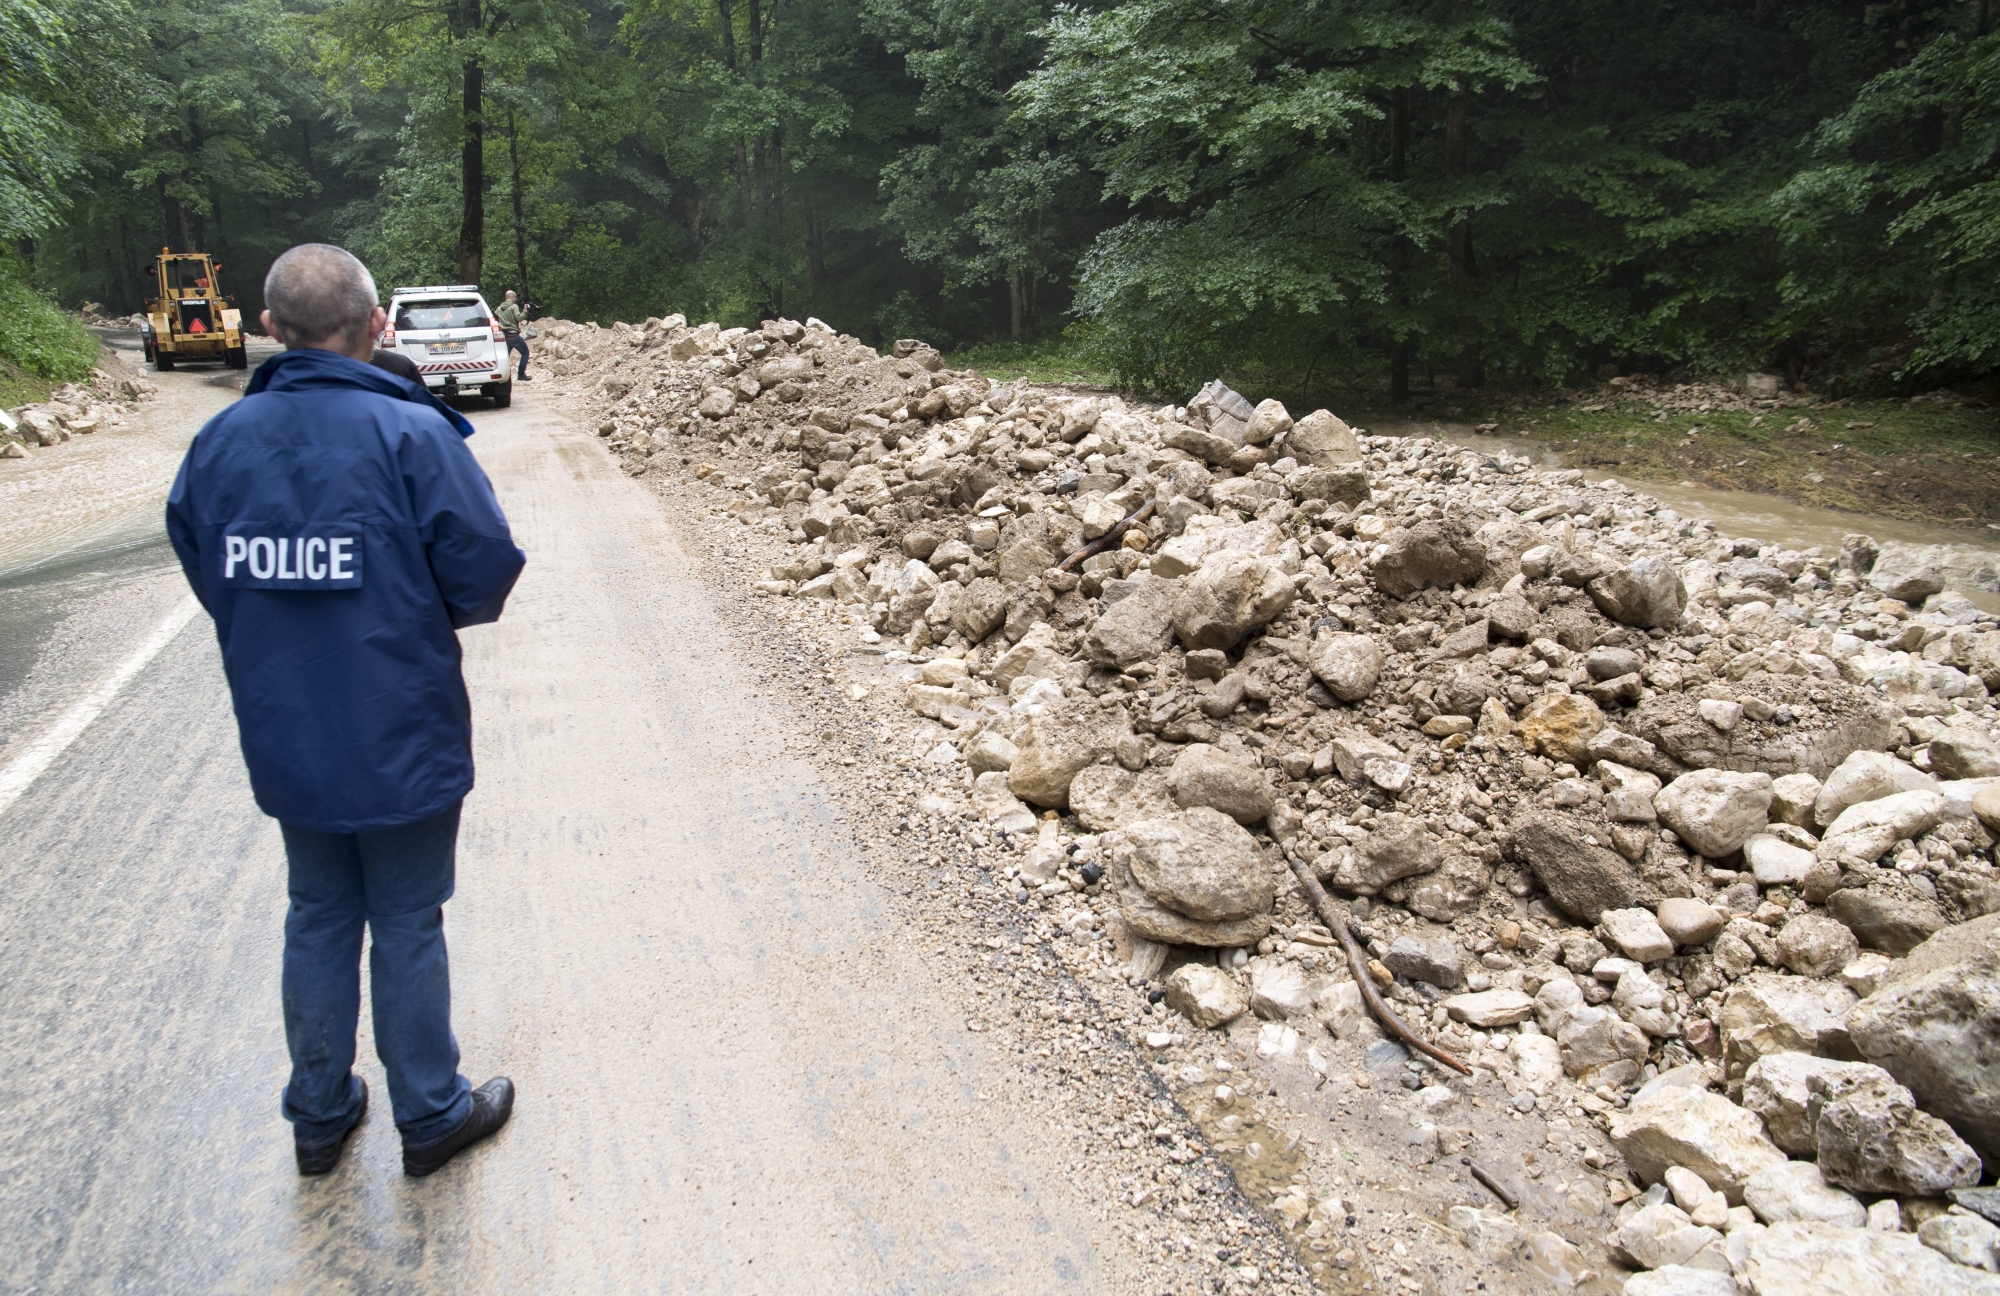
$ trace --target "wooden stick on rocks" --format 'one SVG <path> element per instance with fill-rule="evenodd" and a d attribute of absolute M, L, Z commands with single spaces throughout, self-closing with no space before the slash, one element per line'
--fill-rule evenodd
<path fill-rule="evenodd" d="M 1297 856 L 1288 856 L 1288 862 L 1302 890 L 1328 929 L 1340 938 L 1352 973 L 1366 1005 L 1391 1033 L 1411 1047 L 1468 1076 L 1473 1074 L 1472 1069 L 1460 1060 L 1417 1037 L 1388 1006 L 1377 991 L 1367 967 L 1365 954 L 1347 921 L 1334 908 L 1331 900 L 1305 861 Z"/>

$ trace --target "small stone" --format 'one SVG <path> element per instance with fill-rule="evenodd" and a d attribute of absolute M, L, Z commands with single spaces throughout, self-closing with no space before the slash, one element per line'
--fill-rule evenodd
<path fill-rule="evenodd" d="M 1766 1223 L 1803 1220 L 1838 1224 L 1858 1228 L 1866 1225 L 1867 1209 L 1852 1195 L 1825 1182 L 1818 1167 L 1809 1161 L 1790 1161 L 1771 1166 L 1752 1176 L 1745 1185 L 1744 1202 Z"/>
<path fill-rule="evenodd" d="M 1740 1289 L 1730 1274 L 1714 1270 L 1670 1264 L 1654 1270 L 1634 1274 L 1627 1279 L 1622 1289 L 1623 1296 L 1740 1296 Z"/>
<path fill-rule="evenodd" d="M 1199 743 L 1187 746 L 1175 760 L 1168 777 L 1168 786 L 1177 804 L 1184 808 L 1204 806 L 1217 810 L 1247 825 L 1268 816 L 1275 802 L 1275 792 L 1262 770 L 1242 763 L 1219 748 Z"/>
<path fill-rule="evenodd" d="M 1661 901 L 1656 914 L 1660 928 L 1673 943 L 1680 946 L 1698 946 L 1706 944 L 1720 934 L 1728 920 L 1720 911 L 1702 901 L 1681 897 L 1671 897 Z"/>
<path fill-rule="evenodd" d="M 1589 745 L 1591 740 L 1606 726 L 1601 709 L 1589 698 L 1567 693 L 1550 693 L 1529 704 L 1514 721 L 1516 734 L 1527 748 L 1557 760 L 1582 765 L 1590 762 Z"/>
<path fill-rule="evenodd" d="M 1774 779 L 1771 816 L 1784 823 L 1805 827 L 1813 823 L 1813 808 L 1822 786 L 1820 780 L 1809 773 L 1793 773 Z"/>
<path fill-rule="evenodd" d="M 1747 839 L 1742 847 L 1745 860 L 1758 883 L 1763 886 L 1795 886 L 1802 883 L 1815 864 L 1817 858 L 1813 852 L 1788 843 L 1769 833 L 1758 833 Z"/>
<path fill-rule="evenodd" d="M 1421 981 L 1442 988 L 1455 987 L 1462 979 L 1461 955 L 1449 936 L 1444 933 L 1406 932 L 1395 937 L 1381 959 L 1397 976 L 1412 981 Z"/>
<path fill-rule="evenodd" d="M 1687 601 L 1687 593 L 1679 576 L 1667 562 L 1657 557 L 1645 557 L 1637 560 L 1625 568 L 1607 573 L 1589 582 L 1586 588 L 1601 612 L 1613 621 L 1637 627 L 1671 629 L 1679 623 Z"/>
<path fill-rule="evenodd" d="M 1381 643 L 1369 635 L 1332 633 L 1316 637 L 1309 650 L 1308 661 L 1312 672 L 1336 698 L 1347 703 L 1367 699 L 1377 686 L 1385 659 L 1385 653 Z"/>
<path fill-rule="evenodd" d="M 1443 1005 L 1451 1019 L 1483 1029 L 1493 1029 L 1525 1021 L 1534 1014 L 1534 1000 L 1518 990 L 1495 989 L 1481 992 L 1452 996 L 1446 999 Z"/>
<path fill-rule="evenodd" d="M 1706 769 L 1684 774 L 1662 789 L 1654 799 L 1661 820 L 1697 852 L 1711 858 L 1729 855 L 1767 826 L 1772 782 L 1768 774 Z"/>
<path fill-rule="evenodd" d="M 1248 999 L 1238 981 L 1220 969 L 1206 964 L 1186 963 L 1168 977 L 1165 986 L 1165 1001 L 1170 1008 L 1180 1013 L 1198 1028 L 1210 1029 L 1224 1025 L 1243 1015 L 1249 1008 Z"/>
<path fill-rule="evenodd" d="M 1881 988 L 1897 965 L 1896 961 L 1878 952 L 1868 951 L 1859 954 L 1840 970 L 1840 980 L 1858 996 L 1865 999 Z"/>
<path fill-rule="evenodd" d="M 1958 1264 L 1991 1272 L 2000 1267 L 1996 1262 L 1995 1246 L 2000 1240 L 2000 1229 L 1986 1220 L 1973 1215 L 1952 1213 L 1938 1216 L 1924 1222 L 1917 1231 L 1918 1239 L 1926 1246 Z"/>
<path fill-rule="evenodd" d="M 1614 1233 L 1615 1243 L 1644 1269 L 1656 1269 L 1662 1266 L 1684 1264 L 1722 1236 L 1715 1230 L 1695 1225 L 1678 1206 L 1663 1202 L 1641 1208 Z"/>
<path fill-rule="evenodd" d="M 1653 913 L 1643 909 L 1633 908 L 1603 911 L 1600 920 L 1610 938 L 1631 958 L 1642 963 L 1658 961 L 1672 956 L 1675 944 L 1667 935 Z"/>
<path fill-rule="evenodd" d="M 1858 943 L 1853 933 L 1842 923 L 1818 914 L 1806 913 L 1791 919 L 1780 932 L 1777 939 L 1777 949 L 1783 965 L 1802 976 L 1824 977 L 1836 974 L 1855 958 L 1858 952 Z"/>
<path fill-rule="evenodd" d="M 1730 732 L 1743 720 L 1744 707 L 1737 702 L 1717 699 L 1704 699 L 1699 702 L 1697 709 L 1702 718 L 1719 731 Z"/>

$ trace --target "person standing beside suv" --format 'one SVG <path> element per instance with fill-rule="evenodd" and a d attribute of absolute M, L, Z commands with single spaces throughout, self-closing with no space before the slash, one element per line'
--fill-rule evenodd
<path fill-rule="evenodd" d="M 525 314 L 524 309 L 517 301 L 515 290 L 506 290 L 502 304 L 494 309 L 494 318 L 499 324 L 505 337 L 505 344 L 509 352 L 519 351 L 520 359 L 516 380 L 524 382 L 532 381 L 526 371 L 529 360 L 529 349 L 521 330 Z"/>

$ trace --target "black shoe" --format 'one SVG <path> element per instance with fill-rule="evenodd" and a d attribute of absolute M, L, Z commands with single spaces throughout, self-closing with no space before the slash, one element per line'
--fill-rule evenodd
<path fill-rule="evenodd" d="M 457 1129 L 439 1141 L 418 1149 L 405 1148 L 403 1156 L 405 1175 L 411 1177 L 425 1177 L 439 1170 L 458 1153 L 498 1131 L 510 1118 L 515 1094 L 511 1079 L 497 1076 L 473 1092 L 473 1110 Z"/>
<path fill-rule="evenodd" d="M 522 382 L 531 382 L 532 378 L 525 374 L 518 374 L 515 380 Z"/>
<path fill-rule="evenodd" d="M 333 1141 L 313 1147 L 295 1140 L 295 1154 L 299 1172 L 302 1176 L 313 1177 L 325 1175 L 335 1169 L 343 1153 L 346 1143 L 365 1118 L 368 1104 L 368 1091 L 365 1080 L 357 1077 L 361 1085 L 361 1107 L 354 1123 Z"/>

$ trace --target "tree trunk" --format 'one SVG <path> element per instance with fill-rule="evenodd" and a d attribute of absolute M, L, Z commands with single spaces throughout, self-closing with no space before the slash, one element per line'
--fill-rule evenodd
<path fill-rule="evenodd" d="M 1392 238 L 1388 261 L 1388 282 L 1392 337 L 1389 355 L 1390 367 L 1391 403 L 1406 404 L 1410 395 L 1410 345 L 1404 332 L 1407 301 L 1405 279 L 1412 253 L 1410 240 L 1399 228 Z M 1399 185 L 1406 180 L 1410 108 L 1410 91 L 1405 87 L 1393 91 L 1390 112 L 1390 144 L 1389 171 L 1391 181 Z"/>
<path fill-rule="evenodd" d="M 527 269 L 521 174 L 518 152 L 518 135 L 514 109 L 510 107 L 508 111 L 508 141 L 511 176 L 511 199 L 516 248 L 520 298 L 524 306 L 532 300 Z"/>
<path fill-rule="evenodd" d="M 1017 267 L 1009 274 L 1010 320 L 1010 337 L 1017 342 L 1022 337 L 1027 313 L 1027 271 Z"/>
<path fill-rule="evenodd" d="M 462 211 L 458 248 L 460 282 L 477 285 L 482 279 L 484 247 L 484 181 L 483 62 L 473 54 L 462 59 L 462 144 L 461 165 Z M 458 0 L 448 16 L 449 33 L 455 42 L 464 41 L 482 31 L 481 0 Z"/>
<path fill-rule="evenodd" d="M 483 66 L 476 57 L 465 63 L 463 93 L 464 133 L 462 153 L 462 215 L 458 249 L 460 281 L 477 285 L 482 279 L 484 243 L 484 193 Z"/>
<path fill-rule="evenodd" d="M 1475 302 L 1477 271 L 1473 248 L 1473 234 L 1470 213 L 1461 212 L 1448 230 L 1447 249 L 1449 273 L 1458 320 L 1459 341 L 1456 374 L 1460 387 L 1476 388 L 1484 386 L 1483 362 Z M 1469 146 L 1469 94 L 1462 88 L 1452 91 L 1447 110 L 1444 155 L 1446 174 L 1456 179 L 1466 175 Z"/>

